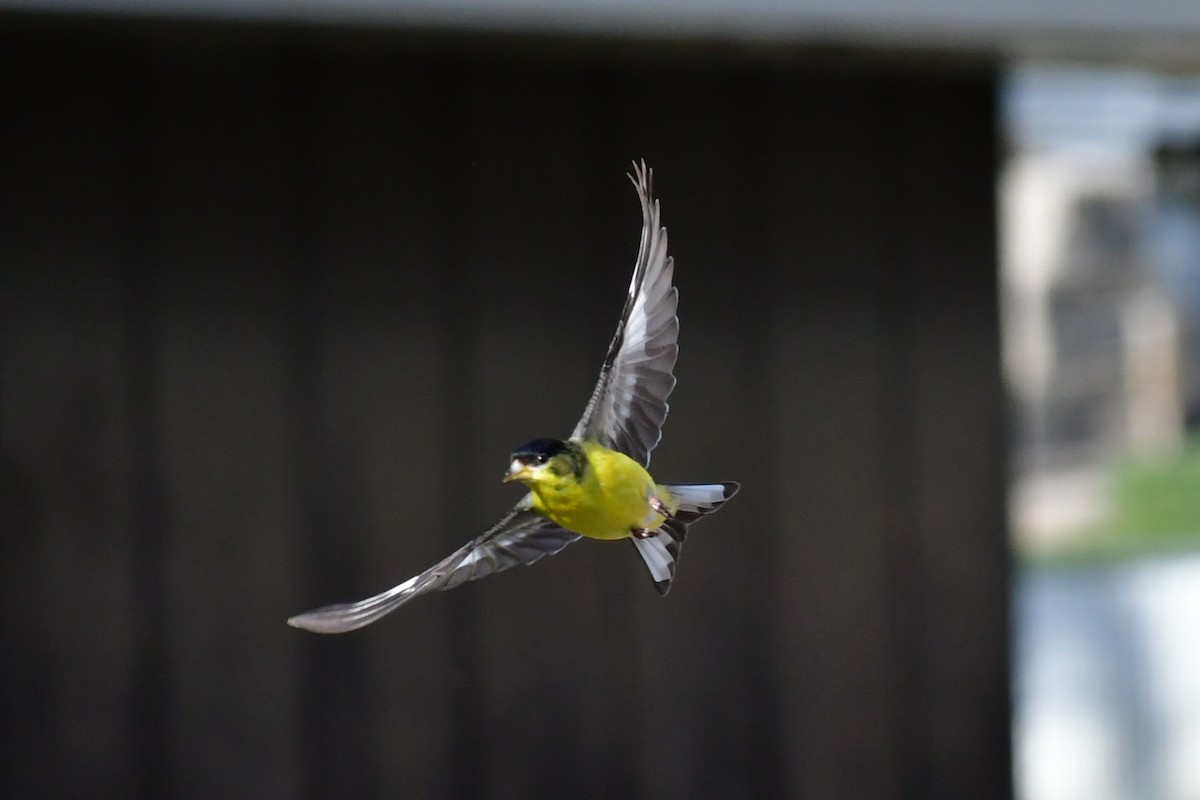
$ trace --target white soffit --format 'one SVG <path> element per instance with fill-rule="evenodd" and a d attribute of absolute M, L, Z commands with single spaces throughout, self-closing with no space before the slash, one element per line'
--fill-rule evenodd
<path fill-rule="evenodd" d="M 524 0 L 0 0 L 0 9 L 137 16 L 346 24 L 544 34 L 571 34 L 791 44 L 835 44 L 974 52 L 1015 57 L 1098 57 L 1124 61 L 1154 61 L 1200 67 L 1200 0 L 996 0 L 990 3 L 949 0 L 557 0 L 542 2 Z"/>

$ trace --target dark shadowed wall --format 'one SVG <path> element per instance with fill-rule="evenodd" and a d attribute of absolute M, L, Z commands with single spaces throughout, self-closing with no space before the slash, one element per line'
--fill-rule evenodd
<path fill-rule="evenodd" d="M 917 798 L 1007 798 L 1009 789 L 1004 468 L 994 254 L 995 82 L 990 68 L 634 44 L 501 40 L 276 28 L 93 23 L 50 18 L 0 20 L 0 511 L 4 546 L 1 794 L 6 797 Z M 584 406 L 619 311 L 640 228 L 636 199 L 623 174 L 636 156 L 654 166 L 681 290 L 680 382 L 653 470 L 661 480 L 741 479 L 744 492 L 692 532 L 672 595 L 658 599 L 632 547 L 585 541 L 540 564 L 422 600 L 354 635 L 322 638 L 285 627 L 290 613 L 379 591 L 428 566 L 490 523 L 520 495 L 499 481 L 511 447 L 536 436 L 566 435 Z"/>

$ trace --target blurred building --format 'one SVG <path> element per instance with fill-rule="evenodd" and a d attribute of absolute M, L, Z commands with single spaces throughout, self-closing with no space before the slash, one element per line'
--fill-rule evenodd
<path fill-rule="evenodd" d="M 1107 514 L 1107 476 L 1115 460 L 1124 455 L 1159 457 L 1178 451 L 1200 405 L 1196 376 L 1200 366 L 1195 330 L 1200 327 L 1200 268 L 1191 247 L 1200 218 L 1192 193 L 1194 163 L 1185 144 L 1200 131 L 1200 87 L 1192 81 L 1135 73 L 1061 68 L 1017 71 L 1008 98 L 1011 152 L 1002 181 L 1006 370 L 1013 399 L 1017 472 L 1014 513 L 1018 528 L 1038 548 L 1037 539 L 1077 534 Z"/>
<path fill-rule="evenodd" d="M 1195 425 L 1198 320 L 1196 171 L 1192 143 L 1200 133 L 1200 89 L 1195 80 L 1149 73 L 1061 67 L 1017 70 L 1009 87 L 1005 113 L 1012 150 L 1001 182 L 1006 365 L 1014 407 L 1014 520 L 1025 565 L 1018 572 L 1015 600 L 1015 735 L 1018 796 L 1033 800 L 1154 798 L 1158 800 L 1189 800 L 1200 790 L 1200 681 L 1193 666 L 1200 656 L 1191 622 L 1200 611 L 1194 542 L 1198 531 L 1170 530 L 1181 540 L 1166 548 L 1135 527 L 1147 519 L 1123 518 L 1124 558 L 1096 557 L 1114 542 L 1104 526 L 1122 513 L 1115 486 L 1118 464 L 1169 464 L 1188 457 L 1187 437 Z M 1141 503 L 1154 515 L 1165 504 L 1194 505 L 1196 489 L 1176 478 L 1175 491 Z M 1045 556 L 1073 551 L 1069 564 L 1047 563 Z"/>

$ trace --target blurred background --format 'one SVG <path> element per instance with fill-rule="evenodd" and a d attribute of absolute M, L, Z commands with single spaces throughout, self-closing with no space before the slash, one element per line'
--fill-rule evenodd
<path fill-rule="evenodd" d="M 1019 565 L 1015 587 L 1015 765 L 1022 796 L 1030 798 L 1200 798 L 1200 495 L 1200 79 L 1182 72 L 1156 72 L 1124 66 L 1026 65 L 1010 71 L 1005 90 L 1004 121 L 1011 148 L 1000 178 L 1005 363 L 1012 408 L 1013 451 L 1012 520 Z"/>
<path fill-rule="evenodd" d="M 1200 10 L 1163 0 L 1088 9 L 1060 0 L 969 8 L 942 2 L 559 2 L 176 0 L 0 0 L 0 520 L 1 524 L 3 797 L 917 798 L 1200 799 L 1200 441 L 1200 79 Z M 499 481 L 513 445 L 570 431 L 591 389 L 623 298 L 641 221 L 624 172 L 636 157 L 654 166 L 681 291 L 680 381 L 653 471 L 662 480 L 741 479 L 742 494 L 692 533 L 671 597 L 659 600 L 631 547 L 583 542 L 540 564 L 417 601 L 381 623 L 345 637 L 319 637 L 286 627 L 289 614 L 382 590 L 423 569 L 493 522 L 520 494 Z"/>

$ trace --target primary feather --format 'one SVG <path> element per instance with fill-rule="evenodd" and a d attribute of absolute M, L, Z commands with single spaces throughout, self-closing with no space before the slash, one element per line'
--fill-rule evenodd
<path fill-rule="evenodd" d="M 651 452 L 661 439 L 661 428 L 669 410 L 667 400 L 676 383 L 673 371 L 678 352 L 677 289 L 672 285 L 673 261 L 667 252 L 667 230 L 661 225 L 659 203 L 652 197 L 652 173 L 643 163 L 635 166 L 630 178 L 638 192 L 643 220 L 639 251 L 624 308 L 590 401 L 572 435 L 573 439 L 595 441 L 629 456 L 644 466 L 648 465 Z"/>

